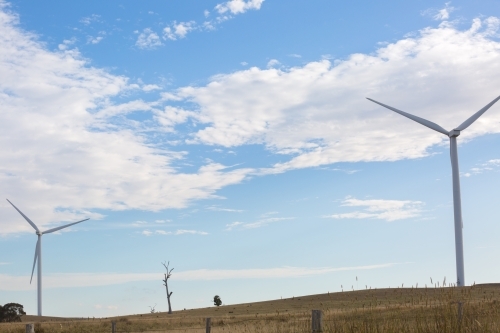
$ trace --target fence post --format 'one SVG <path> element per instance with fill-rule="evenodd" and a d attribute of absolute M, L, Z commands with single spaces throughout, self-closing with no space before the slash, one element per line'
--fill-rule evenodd
<path fill-rule="evenodd" d="M 34 324 L 30 323 L 26 324 L 26 333 L 32 333 L 36 332 L 34 330 Z"/>
<path fill-rule="evenodd" d="M 206 333 L 211 333 L 211 318 L 206 318 Z"/>
<path fill-rule="evenodd" d="M 112 326 L 112 333 L 116 333 L 116 322 L 114 321 L 111 322 Z"/>
<path fill-rule="evenodd" d="M 323 324 L 322 311 L 320 310 L 312 310 L 312 333 L 316 333 L 323 332 Z"/>
<path fill-rule="evenodd" d="M 460 326 L 462 324 L 463 312 L 463 304 L 462 302 L 458 302 L 458 318 Z"/>

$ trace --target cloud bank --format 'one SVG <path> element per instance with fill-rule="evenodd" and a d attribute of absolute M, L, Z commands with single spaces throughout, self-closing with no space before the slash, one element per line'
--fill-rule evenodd
<path fill-rule="evenodd" d="M 60 51 L 49 51 L 34 35 L 19 28 L 18 17 L 4 7 L 0 8 L 0 125 L 0 185 L 3 197 L 7 197 L 37 224 L 43 231 L 56 221 L 66 221 L 86 217 L 98 218 L 103 215 L 93 213 L 91 209 L 140 209 L 156 211 L 167 208 L 183 208 L 192 200 L 213 197 L 218 189 L 231 184 L 239 183 L 249 173 L 250 169 L 226 170 L 225 166 L 211 161 L 191 173 L 184 173 L 171 165 L 182 158 L 185 153 L 160 149 L 143 133 L 141 125 L 126 119 L 126 115 L 135 112 L 155 112 L 154 104 L 132 99 L 123 103 L 114 103 L 117 98 L 131 96 L 139 87 L 128 83 L 127 77 L 113 75 L 103 70 L 90 66 L 77 51 L 62 47 Z M 5 234 L 22 231 L 32 232 L 31 228 L 6 201 L 2 199 L 0 203 L 0 233 Z"/>
<path fill-rule="evenodd" d="M 381 47 L 371 54 L 354 54 L 342 60 L 321 60 L 290 68 L 254 68 L 213 76 L 207 85 L 187 86 L 161 93 L 161 99 L 150 103 L 132 97 L 135 91 L 159 90 L 157 86 L 130 84 L 128 79 L 91 66 L 67 41 L 56 51 L 47 50 L 36 36 L 19 28 L 18 17 L 4 7 L 0 11 L 0 129 L 0 182 L 4 195 L 8 198 L 44 229 L 61 220 L 66 221 L 89 216 L 99 218 L 94 209 L 111 210 L 140 209 L 153 211 L 185 207 L 193 200 L 213 198 L 218 190 L 226 186 L 239 183 L 251 175 L 260 175 L 342 162 L 389 161 L 427 156 L 431 148 L 444 143 L 445 137 L 366 100 L 370 97 L 436 122 L 449 130 L 500 94 L 500 78 L 497 74 L 500 65 L 499 18 L 474 19 L 470 28 L 462 30 L 445 21 L 435 28 L 425 28 L 415 35 Z M 211 160 L 188 174 L 173 165 L 188 153 L 160 148 L 154 136 L 158 132 L 170 134 L 186 143 L 225 147 L 259 144 L 276 154 L 283 155 L 282 162 L 257 170 L 246 168 L 230 168 Z M 461 142 L 480 135 L 500 132 L 500 104 L 494 106 L 461 135 Z M 30 231 L 30 226 L 5 202 L 0 201 L 0 233 Z M 151 119 L 141 123 L 126 116 L 139 111 Z M 262 220 L 245 227 L 258 227 L 275 221 Z M 183 126 L 183 133 L 178 137 L 177 127 L 189 122 L 197 126 Z M 257 1 L 252 4 L 247 10 L 260 8 Z M 241 223 L 230 228 L 246 226 Z M 365 214 L 383 214 L 369 211 Z"/>
<path fill-rule="evenodd" d="M 339 267 L 335 268 L 327 267 L 312 268 L 294 267 L 285 267 L 261 269 L 245 269 L 233 270 L 229 269 L 223 270 L 201 269 L 174 273 L 176 281 L 226 280 L 231 279 L 295 278 L 302 277 L 326 274 L 341 271 L 372 270 L 393 267 L 395 263 L 348 267 Z M 125 273 L 121 274 L 117 273 L 79 273 L 44 275 L 44 288 L 69 288 L 112 285 L 140 281 L 155 281 L 164 274 L 160 272 L 158 273 Z M 30 276 L 17 276 L 0 274 L 0 290 L 35 290 L 36 286 L 29 283 Z"/>
<path fill-rule="evenodd" d="M 366 96 L 433 121 L 451 130 L 500 94 L 500 78 L 497 74 L 500 64 L 500 44 L 498 40 L 499 18 L 493 17 L 483 19 L 475 19 L 469 29 L 461 31 L 445 20 L 436 28 L 425 28 L 413 37 L 408 37 L 380 48 L 371 54 L 354 54 L 345 59 L 332 62 L 326 60 L 311 62 L 301 67 L 260 69 L 256 67 L 241 71 L 214 76 L 207 85 L 182 87 L 170 93 L 168 98 L 194 103 L 195 107 L 182 109 L 188 119 L 194 119 L 201 125 L 191 136 L 190 143 L 231 147 L 252 144 L 261 144 L 274 153 L 290 156 L 289 160 L 260 171 L 269 173 L 342 162 L 379 161 L 391 161 L 428 156 L 430 148 L 443 143 L 448 138 L 366 100 Z M 461 135 L 461 142 L 483 134 L 500 132 L 500 104 L 493 107 Z"/>

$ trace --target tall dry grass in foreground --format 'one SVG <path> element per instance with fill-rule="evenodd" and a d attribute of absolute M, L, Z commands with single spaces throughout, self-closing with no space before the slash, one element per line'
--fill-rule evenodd
<path fill-rule="evenodd" d="M 205 317 L 212 317 L 212 333 L 230 332 L 239 333 L 267 332 L 274 333 L 294 333 L 311 332 L 311 309 L 319 309 L 323 310 L 323 324 L 324 332 L 347 333 L 355 332 L 370 333 L 380 332 L 437 333 L 451 333 L 500 332 L 500 285 L 479 285 L 479 286 L 460 288 L 418 288 L 378 289 L 308 296 L 263 302 L 175 312 L 171 315 L 163 314 L 149 314 L 109 319 L 83 320 L 54 320 L 42 322 L 37 326 L 37 333 L 68 332 L 76 333 L 83 332 L 111 332 L 111 320 L 117 321 L 118 332 L 205 332 Z M 0 324 L 0 332 L 24 332 L 24 323 Z M 458 301 L 463 303 L 463 314 L 460 321 L 458 314 Z"/>

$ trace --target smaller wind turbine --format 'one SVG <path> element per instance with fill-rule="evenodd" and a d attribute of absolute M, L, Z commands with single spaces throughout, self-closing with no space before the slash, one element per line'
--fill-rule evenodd
<path fill-rule="evenodd" d="M 465 286 L 464 267 L 463 242 L 462 231 L 463 227 L 460 190 L 459 167 L 458 161 L 457 138 L 460 134 L 460 133 L 471 125 L 483 114 L 500 99 L 500 95 L 491 102 L 470 117 L 464 122 L 453 130 L 449 131 L 435 123 L 400 110 L 376 101 L 370 98 L 367 99 L 386 108 L 404 116 L 418 123 L 445 135 L 449 137 L 450 141 L 450 154 L 452 169 L 453 192 L 454 214 L 455 241 L 456 251 L 457 287 Z"/>
<path fill-rule="evenodd" d="M 42 316 L 42 260 L 41 243 L 41 239 L 42 235 L 54 232 L 73 225 L 89 220 L 89 218 L 76 222 L 54 228 L 41 232 L 36 225 L 11 202 L 7 198 L 7 200 L 26 220 L 35 230 L 38 237 L 35 252 L 33 265 L 30 283 L 31 284 L 33 276 L 35 266 L 38 259 L 37 274 L 37 292 L 38 312 L 38 316 Z"/>

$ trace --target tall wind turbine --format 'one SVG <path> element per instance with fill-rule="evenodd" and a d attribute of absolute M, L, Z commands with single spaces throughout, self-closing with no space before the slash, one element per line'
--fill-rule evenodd
<path fill-rule="evenodd" d="M 38 237 L 36 245 L 33 265 L 30 283 L 31 284 L 33 276 L 34 270 L 37 261 L 38 259 L 37 274 L 37 294 L 38 312 L 38 316 L 42 316 L 42 256 L 41 245 L 42 235 L 54 232 L 62 229 L 85 221 L 89 219 L 89 218 L 76 222 L 54 228 L 41 232 L 36 225 L 11 202 L 7 198 L 7 200 L 26 220 L 35 230 Z"/>
<path fill-rule="evenodd" d="M 452 169 L 453 192 L 454 214 L 455 242 L 456 252 L 457 287 L 465 286 L 463 246 L 463 239 L 462 232 L 463 226 L 461 204 L 459 170 L 457 144 L 457 138 L 460 134 L 460 132 L 464 130 L 472 124 L 495 103 L 500 99 L 500 95 L 460 125 L 451 131 L 448 131 L 435 123 L 389 106 L 369 98 L 367 99 L 404 116 L 412 120 L 449 137 L 450 141 L 450 154 Z"/>

